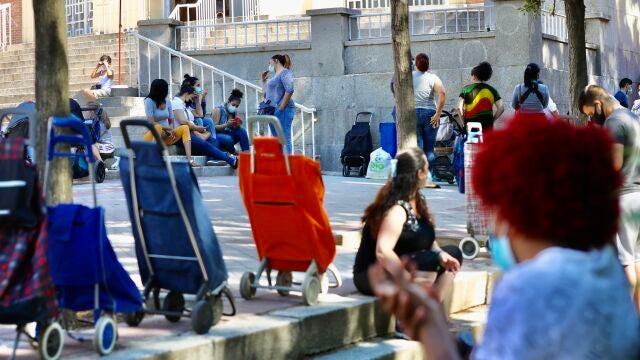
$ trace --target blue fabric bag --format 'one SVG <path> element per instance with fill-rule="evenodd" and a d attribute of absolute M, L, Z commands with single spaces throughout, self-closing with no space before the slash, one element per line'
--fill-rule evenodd
<path fill-rule="evenodd" d="M 379 124 L 380 142 L 380 147 L 386 152 L 391 155 L 392 158 L 395 158 L 397 151 L 397 131 L 395 122 L 382 122 Z"/>
<path fill-rule="evenodd" d="M 94 309 L 95 284 L 99 284 L 99 309 L 111 312 L 128 313 L 142 309 L 142 297 L 136 286 L 120 263 L 107 237 L 104 221 L 104 209 L 100 207 L 92 208 L 77 204 L 61 204 L 48 209 L 49 229 L 48 263 L 56 290 L 59 307 L 76 311 L 90 310 Z"/>

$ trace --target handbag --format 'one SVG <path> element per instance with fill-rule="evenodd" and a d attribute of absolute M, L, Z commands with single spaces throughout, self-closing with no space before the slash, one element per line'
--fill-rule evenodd
<path fill-rule="evenodd" d="M 258 115 L 274 115 L 275 113 L 275 107 L 271 105 L 271 101 L 269 100 L 263 100 L 263 101 L 259 103 L 258 111 Z"/>
<path fill-rule="evenodd" d="M 93 85 L 89 88 L 92 90 L 97 90 L 101 89 L 101 85 L 100 84 L 97 84 Z"/>

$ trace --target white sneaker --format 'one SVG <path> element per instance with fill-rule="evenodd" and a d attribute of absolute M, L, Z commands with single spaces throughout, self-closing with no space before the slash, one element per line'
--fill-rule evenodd
<path fill-rule="evenodd" d="M 109 169 L 110 170 L 119 170 L 119 166 L 120 158 L 119 156 L 114 156 L 115 161 L 111 166 Z"/>

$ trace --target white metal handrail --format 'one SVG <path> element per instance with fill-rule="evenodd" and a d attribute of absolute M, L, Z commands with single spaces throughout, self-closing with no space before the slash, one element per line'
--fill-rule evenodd
<path fill-rule="evenodd" d="M 390 8 L 391 0 L 345 0 L 345 6 L 346 8 L 363 10 L 361 9 L 385 9 Z M 446 0 L 407 0 L 410 7 L 428 6 L 437 5 L 445 5 L 449 2 Z"/>
<path fill-rule="evenodd" d="M 568 40 L 568 32 L 566 23 L 566 19 L 565 15 L 559 14 L 553 14 L 549 11 L 543 10 L 541 15 L 542 29 L 542 33 L 546 35 L 554 36 L 561 40 L 565 41 Z"/>
<path fill-rule="evenodd" d="M 231 89 L 238 88 L 244 92 L 244 117 L 257 113 L 258 106 L 263 97 L 262 87 L 228 73 L 134 32 L 127 33 L 129 46 L 135 45 L 137 50 L 136 63 L 132 63 L 131 56 L 129 56 L 129 73 L 133 74 L 133 67 L 136 66 L 137 82 L 139 97 L 143 94 L 143 86 L 147 91 L 153 79 L 160 78 L 166 79 L 170 86 L 170 95 L 177 91 L 182 81 L 182 75 L 186 72 L 199 78 L 203 88 L 210 89 L 207 99 L 208 106 L 216 106 L 226 101 Z M 300 142 L 301 154 L 307 155 L 307 149 L 306 136 L 311 135 L 311 157 L 316 158 L 315 136 L 316 109 L 296 103 L 296 114 L 291 130 L 293 142 L 292 152 L 296 154 L 296 142 Z M 254 100 L 255 107 L 249 108 L 250 99 Z M 133 79 L 131 77 L 129 86 L 134 87 Z M 306 126 L 307 121 L 311 121 L 310 130 Z M 178 82 L 173 83 L 177 73 Z M 208 107 L 208 112 L 213 108 Z M 143 70 L 147 74 L 142 74 Z"/>
<path fill-rule="evenodd" d="M 0 4 L 0 50 L 6 51 L 8 47 L 12 44 L 12 25 L 11 2 L 6 4 Z"/>
<path fill-rule="evenodd" d="M 433 10 L 410 11 L 409 16 L 409 30 L 411 36 L 471 32 L 479 32 L 490 31 L 494 29 L 491 6 L 471 6 L 465 7 L 448 8 Z M 391 13 L 380 13 L 378 14 L 362 14 L 350 16 L 349 40 L 356 40 L 378 38 L 391 38 Z"/>
<path fill-rule="evenodd" d="M 194 22 L 199 25 L 204 24 L 226 23 L 229 19 L 232 23 L 235 19 L 240 18 L 242 22 L 247 21 L 252 21 L 258 19 L 260 15 L 259 8 L 259 0 L 242 0 L 241 16 L 238 16 L 238 12 L 235 6 L 235 1 L 230 1 L 230 6 L 227 8 L 227 1 L 223 0 L 221 8 L 218 5 L 218 0 L 199 0 L 193 4 L 180 4 L 175 7 L 169 16 L 169 18 L 181 21 L 185 21 L 188 25 Z M 180 17 L 182 9 L 186 14 L 186 19 Z M 196 14 L 192 18 L 191 13 L 192 8 Z"/>
<path fill-rule="evenodd" d="M 186 50 L 240 48 L 270 45 L 276 43 L 294 43 L 298 45 L 311 43 L 311 23 L 310 18 L 305 18 L 286 20 L 255 21 L 223 24 L 197 25 L 181 26 L 175 28 L 176 33 L 175 39 L 181 39 L 180 50 Z M 178 30 L 181 36 L 177 35 Z"/>

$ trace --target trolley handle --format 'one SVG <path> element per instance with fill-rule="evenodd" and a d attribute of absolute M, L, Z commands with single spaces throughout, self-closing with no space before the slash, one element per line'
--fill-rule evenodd
<path fill-rule="evenodd" d="M 161 137 L 158 133 L 153 125 L 150 120 L 134 119 L 127 119 L 120 122 L 120 125 L 126 148 L 131 150 L 131 143 L 127 128 L 131 126 L 138 126 L 147 128 L 153 136 L 161 152 L 165 150 L 165 144 Z"/>
<path fill-rule="evenodd" d="M 282 127 L 278 118 L 274 116 L 268 115 L 257 115 L 248 117 L 247 122 L 247 126 L 249 134 L 250 141 L 252 145 L 255 137 L 255 127 L 261 123 L 265 123 L 274 127 L 276 131 L 278 140 L 282 148 L 284 156 L 287 173 L 289 175 L 291 175 L 291 171 L 286 149 L 286 144 L 287 144 L 285 136 L 283 132 Z M 255 172 L 255 152 L 252 146 L 251 151 L 251 173 Z"/>
<path fill-rule="evenodd" d="M 80 145 L 86 147 L 86 153 L 84 154 L 90 163 L 95 162 L 92 150 L 92 139 L 87 128 L 83 122 L 73 117 L 51 117 L 49 120 L 51 126 L 47 160 L 50 161 L 55 157 L 78 157 L 83 156 L 82 153 L 62 152 L 56 152 L 54 147 L 58 144 L 66 144 L 71 146 L 76 145 Z M 55 135 L 55 128 L 65 128 L 73 131 L 77 134 L 69 134 Z"/>
<path fill-rule="evenodd" d="M 24 142 L 31 148 L 35 147 L 36 129 L 36 111 L 22 109 L 17 107 L 13 108 L 0 109 L 0 119 L 8 115 L 12 115 L 14 116 L 19 115 L 28 117 L 29 127 L 29 138 Z M 35 156 L 31 156 L 33 165 L 36 161 Z"/>
<path fill-rule="evenodd" d="M 370 126 L 372 121 L 373 121 L 374 115 L 372 112 L 358 112 L 356 116 L 356 120 L 354 121 L 354 125 L 359 122 L 366 122 L 364 121 L 358 121 L 358 119 L 361 115 L 369 117 L 368 122 Z"/>

